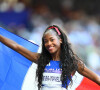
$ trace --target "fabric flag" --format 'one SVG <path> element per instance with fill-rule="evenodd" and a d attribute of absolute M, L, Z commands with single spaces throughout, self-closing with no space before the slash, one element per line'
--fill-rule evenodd
<path fill-rule="evenodd" d="M 31 61 L 30 61 L 20 54 L 6 46 L 0 42 L 0 90 L 21 90 L 21 85 L 22 87 L 23 80 L 26 74 L 28 69 L 32 63 Z M 16 35 L 0 27 L 0 34 L 4 36 L 13 40 L 24 47 L 33 52 L 37 52 L 38 48 L 38 45 L 35 44 L 28 41 L 23 38 Z"/>
<path fill-rule="evenodd" d="M 100 90 L 100 86 L 95 83 L 92 81 L 85 77 L 82 79 L 82 81 L 78 87 L 77 86 L 76 90 Z"/>
<path fill-rule="evenodd" d="M 69 89 L 67 90 L 100 90 L 100 86 L 95 83 L 87 78 L 85 77 L 84 77 L 77 72 L 76 72 L 72 79 L 73 79 L 73 84 L 67 88 Z M 100 75 L 100 74 L 96 73 L 99 75 Z"/>

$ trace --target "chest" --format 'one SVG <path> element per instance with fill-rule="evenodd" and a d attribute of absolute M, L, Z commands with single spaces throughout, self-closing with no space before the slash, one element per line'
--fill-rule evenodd
<path fill-rule="evenodd" d="M 46 86 L 50 86 L 48 87 L 52 86 L 53 87 L 58 86 L 56 87 L 60 86 L 60 88 L 62 84 L 61 79 L 61 74 L 62 72 L 59 66 L 60 62 L 61 61 L 53 61 L 51 60 L 49 64 L 46 66 L 44 71 L 43 76 L 42 84 Z"/>

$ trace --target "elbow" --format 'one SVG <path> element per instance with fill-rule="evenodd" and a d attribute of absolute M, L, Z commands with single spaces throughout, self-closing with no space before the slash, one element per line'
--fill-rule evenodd
<path fill-rule="evenodd" d="M 78 68 L 78 72 L 81 74 L 84 72 L 85 66 L 79 66 Z"/>
<path fill-rule="evenodd" d="M 99 77 L 99 81 L 98 85 L 100 86 L 100 75 Z"/>
<path fill-rule="evenodd" d="M 16 51 L 20 50 L 19 49 L 19 46 L 16 44 L 12 44 L 11 48 Z"/>

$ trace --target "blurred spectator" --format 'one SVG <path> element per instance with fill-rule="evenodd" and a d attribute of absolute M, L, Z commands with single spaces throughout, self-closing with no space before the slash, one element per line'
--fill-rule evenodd
<path fill-rule="evenodd" d="M 71 26 L 72 26 L 71 29 L 72 29 L 70 33 L 69 32 L 69 37 L 70 41 L 74 44 L 84 45 L 88 45 L 93 43 L 91 35 L 85 30 L 84 31 L 84 27 L 79 23 L 81 22 L 73 22 Z"/>
<path fill-rule="evenodd" d="M 88 54 L 87 59 L 87 63 L 89 67 L 90 68 L 94 70 L 95 71 L 100 70 L 100 56 L 98 52 L 95 47 L 91 46 L 90 45 L 87 49 L 88 53 L 86 54 Z"/>
<path fill-rule="evenodd" d="M 29 20 L 28 22 L 29 12 L 25 7 L 23 3 L 19 2 L 15 1 L 17 2 L 8 3 L 6 2 L 2 2 L 0 6 L 0 23 L 2 23 L 2 24 L 7 26 L 9 29 L 13 29 L 13 31 L 16 30 L 18 31 L 19 29 L 24 27 L 27 28 L 28 26 L 28 24 Z"/>
<path fill-rule="evenodd" d="M 29 40 L 33 40 L 36 44 L 40 45 L 42 40 L 42 37 L 43 33 L 47 27 L 47 25 L 45 21 L 44 19 L 43 21 L 43 18 L 41 16 L 37 15 L 35 16 L 34 16 L 32 20 L 33 20 L 33 23 L 34 27 L 32 33 L 30 35 Z"/>

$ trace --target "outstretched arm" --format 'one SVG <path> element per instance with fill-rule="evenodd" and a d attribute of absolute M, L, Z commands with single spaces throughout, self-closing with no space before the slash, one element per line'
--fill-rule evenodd
<path fill-rule="evenodd" d="M 22 46 L 18 44 L 12 40 L 5 37 L 1 35 L 0 36 L 0 42 L 1 42 L 7 46 L 11 48 L 25 57 L 31 61 L 37 63 L 37 59 L 39 58 L 40 54 L 39 53 L 35 53 L 30 51 Z"/>
<path fill-rule="evenodd" d="M 100 85 L 100 76 L 99 76 L 95 73 L 90 70 L 85 66 L 84 65 L 84 69 L 82 69 L 82 65 L 79 64 L 78 68 L 78 72 L 82 75 L 93 81 L 99 85 Z"/>

